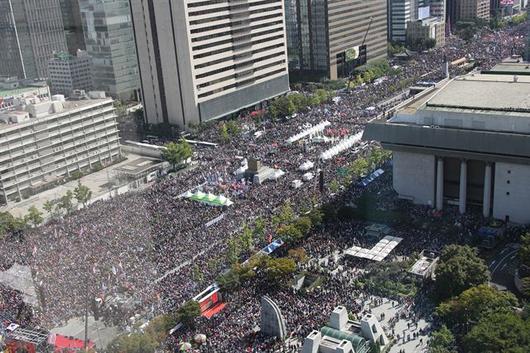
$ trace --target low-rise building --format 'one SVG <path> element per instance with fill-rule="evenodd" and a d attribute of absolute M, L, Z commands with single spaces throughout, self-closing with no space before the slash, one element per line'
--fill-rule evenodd
<path fill-rule="evenodd" d="M 49 99 L 51 95 L 49 88 L 44 81 L 20 80 L 16 77 L 0 77 L 0 112 L 12 110 L 24 103 L 29 99 Z"/>
<path fill-rule="evenodd" d="M 87 99 L 71 101 L 65 101 L 63 96 L 53 96 L 51 100 L 43 100 L 36 97 L 25 101 L 21 105 L 7 109 L 0 113 L 0 204 L 21 200 L 47 188 L 48 185 L 59 182 L 76 171 L 81 172 L 105 166 L 120 158 L 121 154 L 113 99 L 107 98 L 101 92 L 92 92 L 88 95 L 96 99 Z"/>
<path fill-rule="evenodd" d="M 388 120 L 375 121 L 367 125 L 363 139 L 380 141 L 384 147 L 393 151 L 393 187 L 401 198 L 408 199 L 417 204 L 431 205 L 441 212 L 447 204 L 458 205 L 460 213 L 465 213 L 471 205 L 481 207 L 484 216 L 519 223 L 530 223 L 530 210 L 525 206 L 530 198 L 530 115 L 530 76 L 527 71 L 528 64 L 514 63 L 504 63 L 485 73 L 472 73 L 435 86 L 421 93 L 401 108 Z"/>
<path fill-rule="evenodd" d="M 74 90 L 83 90 L 87 91 L 91 90 L 93 86 L 92 69 L 92 59 L 85 51 L 79 50 L 75 56 L 65 52 L 56 53 L 53 58 L 49 61 L 48 66 L 49 78 L 51 85 L 51 90 L 53 94 L 61 94 L 69 96 Z"/>

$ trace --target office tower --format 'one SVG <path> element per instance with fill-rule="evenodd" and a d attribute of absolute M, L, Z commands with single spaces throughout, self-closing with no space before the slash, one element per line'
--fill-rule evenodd
<path fill-rule="evenodd" d="M 287 14 L 286 18 L 287 22 L 290 69 L 308 73 L 312 73 L 332 79 L 349 75 L 354 68 L 374 59 L 387 58 L 387 0 L 286 0 Z"/>
<path fill-rule="evenodd" d="M 79 6 L 79 0 L 60 0 L 61 9 L 68 50 L 72 55 L 76 55 L 78 49 L 85 50 L 84 36 L 83 31 Z"/>
<path fill-rule="evenodd" d="M 67 49 L 59 0 L 41 0 L 37 1 L 31 0 L 0 0 L 0 36 L 1 40 L 0 59 L 0 76 L 16 76 L 20 78 L 37 79 L 44 79 L 48 76 L 47 71 L 48 61 L 55 51 L 63 51 Z"/>
<path fill-rule="evenodd" d="M 84 51 L 78 50 L 75 56 L 65 52 L 57 53 L 54 56 L 49 62 L 49 79 L 51 86 L 52 93 L 55 94 L 71 95 L 74 90 L 83 90 L 87 91 L 91 90 L 93 86 L 91 69 L 92 63 L 91 57 Z"/>
<path fill-rule="evenodd" d="M 416 19 L 418 10 L 415 4 L 416 4 L 414 0 L 390 0 L 389 16 L 390 22 L 389 20 L 390 25 L 389 30 L 390 36 L 390 40 L 394 42 L 399 42 L 404 43 L 406 39 L 406 35 L 407 23 Z"/>
<path fill-rule="evenodd" d="M 182 128 L 231 114 L 247 107 L 251 107 L 289 90 L 283 0 L 272 0 L 265 2 L 250 2 L 246 0 L 216 1 L 195 0 L 181 1 L 159 0 L 131 0 L 131 4 L 142 83 L 142 99 L 147 122 L 153 124 L 169 124 Z"/>
<path fill-rule="evenodd" d="M 124 100 L 136 98 L 139 85 L 138 65 L 129 2 L 128 0 L 79 0 L 81 17 L 85 39 L 86 50 L 93 60 L 93 69 L 94 89 L 104 91 L 116 98 Z"/>
<path fill-rule="evenodd" d="M 490 0 L 461 0 L 456 2 L 456 6 L 457 20 L 470 20 L 479 18 L 480 19 L 489 20 L 490 16 Z"/>

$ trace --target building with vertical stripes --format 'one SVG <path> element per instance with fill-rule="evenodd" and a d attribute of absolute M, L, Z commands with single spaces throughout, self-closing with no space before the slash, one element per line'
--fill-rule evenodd
<path fill-rule="evenodd" d="M 387 0 L 286 0 L 288 39 L 290 68 L 297 71 L 314 73 L 333 79 L 348 76 L 354 68 L 370 61 L 387 57 Z"/>
<path fill-rule="evenodd" d="M 46 79 L 48 75 L 48 60 L 53 57 L 54 52 L 66 51 L 67 47 L 60 5 L 59 0 L 0 0 L 0 76 L 15 76 L 26 79 Z"/>
<path fill-rule="evenodd" d="M 530 223 L 530 210 L 527 206 L 530 195 L 530 105 L 530 77 L 526 63 L 502 63 L 489 72 L 471 74 L 453 79 L 421 93 L 397 110 L 389 120 L 371 122 L 366 128 L 363 139 L 380 141 L 384 147 L 393 151 L 393 186 L 399 197 L 417 204 L 429 205 L 441 211 L 448 205 L 456 205 L 461 213 L 465 213 L 472 208 L 480 210 L 483 216 L 520 223 Z"/>
<path fill-rule="evenodd" d="M 288 91 L 289 87 L 287 64 L 287 51 L 283 0 L 193 0 L 181 1 L 159 0 L 130 0 L 140 69 L 142 99 L 146 121 L 151 124 L 167 124 L 184 128 L 234 113 L 244 108 L 251 107 Z"/>

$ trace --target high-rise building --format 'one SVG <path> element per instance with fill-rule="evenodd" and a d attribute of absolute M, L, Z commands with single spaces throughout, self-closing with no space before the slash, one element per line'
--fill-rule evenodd
<path fill-rule="evenodd" d="M 68 50 L 72 55 L 76 55 L 77 50 L 85 50 L 85 46 L 83 30 L 81 19 L 79 4 L 79 0 L 60 0 L 62 14 L 64 27 L 67 43 Z"/>
<path fill-rule="evenodd" d="M 154 0 L 131 0 L 142 86 L 142 100 L 147 123 L 176 125 L 182 128 L 231 114 L 247 107 L 251 107 L 288 91 L 289 87 L 283 0 L 256 1 L 240 0 L 190 0 L 186 1 Z"/>
<path fill-rule="evenodd" d="M 456 8 L 457 20 L 465 20 L 480 19 L 489 20 L 490 16 L 490 0 L 461 0 L 456 2 Z"/>
<path fill-rule="evenodd" d="M 375 59 L 385 58 L 387 54 L 387 0 L 286 0 L 287 15 L 288 46 L 290 69 L 305 72 L 310 72 L 333 79 L 346 76 L 356 67 Z"/>
<path fill-rule="evenodd" d="M 93 70 L 94 88 L 106 92 L 115 98 L 126 100 L 136 97 L 139 86 L 138 64 L 135 46 L 134 36 L 130 10 L 129 0 L 79 0 L 80 9 L 86 48 L 93 61 Z"/>
<path fill-rule="evenodd" d="M 41 79 L 47 78 L 48 61 L 56 51 L 63 51 L 67 49 L 59 0 L 0 0 L 0 76 L 16 76 L 20 78 Z"/>
<path fill-rule="evenodd" d="M 71 95 L 74 90 L 83 90 L 87 91 L 91 90 L 93 86 L 92 77 L 92 61 L 90 56 L 84 51 L 78 50 L 75 56 L 65 52 L 57 53 L 55 55 L 49 62 L 49 80 L 51 84 L 51 89 L 53 94 Z"/>
<path fill-rule="evenodd" d="M 406 31 L 408 22 L 413 21 L 417 19 L 417 0 L 390 0 L 389 17 L 389 34 L 390 40 L 394 42 L 405 42 L 406 38 Z"/>

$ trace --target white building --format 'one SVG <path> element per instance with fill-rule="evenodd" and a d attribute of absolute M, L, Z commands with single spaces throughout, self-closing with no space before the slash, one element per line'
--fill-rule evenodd
<path fill-rule="evenodd" d="M 231 114 L 247 107 L 251 107 L 263 101 L 289 91 L 284 8 L 283 0 L 258 1 L 198 0 L 179 1 L 159 0 L 130 0 L 138 54 L 142 91 L 142 100 L 147 122 L 153 124 L 169 124 L 182 128 Z"/>
<path fill-rule="evenodd" d="M 389 26 L 390 40 L 394 42 L 399 42 L 404 43 L 406 39 L 406 30 L 408 22 L 413 21 L 417 18 L 417 14 L 415 13 L 417 10 L 417 0 L 390 0 L 389 15 Z"/>
<path fill-rule="evenodd" d="M 526 206 L 530 197 L 530 94 L 530 79 L 527 63 L 502 63 L 487 73 L 466 75 L 421 93 L 411 102 L 396 112 L 390 120 L 371 123 L 366 128 L 363 139 L 380 141 L 384 147 L 393 150 L 393 187 L 401 198 L 408 199 L 417 204 L 430 205 L 441 211 L 446 204 L 458 205 L 461 213 L 465 213 L 471 206 L 480 208 L 484 216 L 521 223 L 530 223 L 530 209 Z"/>
<path fill-rule="evenodd" d="M 109 164 L 120 156 L 120 146 L 113 100 L 104 96 L 101 92 L 94 92 L 93 99 L 67 101 L 61 96 L 53 96 L 52 100 L 27 99 L 26 104 L 15 109 L 5 110 L 0 114 L 0 204 L 20 200 L 44 189 L 48 183 L 58 182 L 75 171 L 84 171 Z"/>

